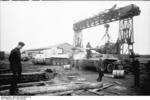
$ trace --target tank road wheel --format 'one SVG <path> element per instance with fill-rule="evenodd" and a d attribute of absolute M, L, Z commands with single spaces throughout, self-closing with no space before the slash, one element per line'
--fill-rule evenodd
<path fill-rule="evenodd" d="M 75 63 L 72 59 L 70 62 L 71 66 L 71 68 L 74 68 L 75 67 Z"/>
<path fill-rule="evenodd" d="M 55 59 L 52 59 L 52 65 L 54 65 L 55 67 L 56 63 Z"/>
<path fill-rule="evenodd" d="M 77 63 L 77 66 L 78 70 L 82 70 L 82 61 L 79 60 Z"/>
<path fill-rule="evenodd" d="M 118 64 L 118 70 L 123 70 L 123 65 L 122 64 Z"/>
<path fill-rule="evenodd" d="M 79 70 L 78 61 L 76 60 L 75 59 L 74 64 L 75 69 Z"/>
<path fill-rule="evenodd" d="M 107 67 L 107 71 L 108 73 L 112 73 L 114 65 L 113 67 L 113 64 L 108 64 Z"/>

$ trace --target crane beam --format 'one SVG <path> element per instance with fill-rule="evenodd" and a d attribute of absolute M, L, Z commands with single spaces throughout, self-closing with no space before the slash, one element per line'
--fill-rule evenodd
<path fill-rule="evenodd" d="M 125 19 L 130 17 L 131 18 L 135 16 L 138 16 L 140 13 L 139 7 L 133 4 L 130 5 L 116 9 L 112 8 L 104 11 L 104 12 L 99 13 L 99 14 L 94 16 L 80 21 L 73 24 L 73 30 L 77 32 L 80 31 L 82 31 L 84 29 L 93 27 L 104 24 L 120 20 Z"/>

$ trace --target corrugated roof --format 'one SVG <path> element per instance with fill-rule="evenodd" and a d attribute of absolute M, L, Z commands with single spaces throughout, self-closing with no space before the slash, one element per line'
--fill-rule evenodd
<path fill-rule="evenodd" d="M 72 49 L 73 47 L 71 44 L 67 43 L 60 43 L 62 44 L 58 44 L 50 46 L 38 48 L 25 50 L 26 51 L 37 51 L 41 50 L 48 49 L 55 47 L 62 47 L 66 45 L 66 46 L 70 46 Z"/>

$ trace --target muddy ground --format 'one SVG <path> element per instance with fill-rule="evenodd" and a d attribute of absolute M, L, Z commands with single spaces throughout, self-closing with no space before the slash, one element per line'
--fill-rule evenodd
<path fill-rule="evenodd" d="M 100 94 L 105 96 L 106 95 L 148 95 L 150 94 L 149 79 L 148 72 L 145 70 L 141 70 L 140 81 L 141 84 L 140 87 L 134 87 L 134 78 L 133 74 L 129 72 L 130 73 L 126 74 L 124 78 L 117 79 L 109 77 L 104 76 L 102 80 L 103 83 L 110 83 L 114 85 L 101 91 L 100 90 Z M 23 73 L 26 72 L 40 72 L 47 69 L 51 69 L 56 71 L 57 73 L 57 74 L 53 80 L 52 78 L 53 83 L 57 84 L 62 83 L 69 83 L 73 81 L 81 81 L 96 82 L 96 80 L 98 76 L 97 72 L 96 72 L 95 68 L 85 68 L 81 70 L 76 70 L 78 69 L 73 68 L 69 70 L 65 70 L 63 67 L 64 66 L 59 66 L 41 65 L 33 65 L 31 61 L 26 61 L 28 62 L 22 62 L 23 68 Z M 10 73 L 9 68 L 9 63 L 7 62 L 4 63 L 6 64 L 1 65 L 1 74 L 4 73 Z M 97 95 L 92 93 L 91 93 L 87 91 L 80 91 L 74 94 L 75 95 Z M 69 78 L 69 76 L 73 76 L 73 78 Z M 3 95 L 2 93 L 4 92 L 0 91 L 1 95 Z M 50 95 L 48 94 L 41 94 L 44 95 Z M 6 69 L 5 70 L 5 71 L 2 70 Z M 7 72 L 6 70 L 7 68 Z"/>

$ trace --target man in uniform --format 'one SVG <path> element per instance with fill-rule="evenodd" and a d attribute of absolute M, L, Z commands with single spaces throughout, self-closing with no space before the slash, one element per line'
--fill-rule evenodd
<path fill-rule="evenodd" d="M 98 74 L 97 82 L 101 82 L 102 80 L 103 75 L 104 77 L 104 71 L 103 67 L 104 65 L 102 59 L 99 59 L 98 63 L 97 61 L 96 64 L 95 63 Z"/>
<path fill-rule="evenodd" d="M 12 50 L 11 51 L 9 58 L 10 66 L 10 68 L 13 74 L 13 77 L 11 82 L 10 93 L 12 95 L 17 94 L 18 90 L 17 84 L 21 79 L 22 67 L 21 60 L 21 56 L 20 49 L 22 49 L 25 44 L 23 42 L 19 42 L 17 46 L 17 47 Z"/>
<path fill-rule="evenodd" d="M 101 69 L 99 70 L 98 71 L 98 75 L 97 82 L 101 82 L 102 80 L 103 75 L 104 77 L 104 73 Z"/>
<path fill-rule="evenodd" d="M 140 65 L 139 67 L 140 64 L 138 60 L 139 59 L 137 59 L 133 61 L 133 66 L 134 72 L 133 70 L 134 74 L 134 86 L 136 87 L 140 86 L 140 68 L 139 70 Z"/>
<path fill-rule="evenodd" d="M 140 57 L 136 55 L 135 54 L 131 49 L 130 51 L 131 55 L 130 53 L 130 57 L 132 60 L 132 64 L 134 77 L 134 86 L 136 87 L 140 86 L 140 63 L 138 59 L 135 57 Z"/>
<path fill-rule="evenodd" d="M 91 57 L 91 49 L 90 51 L 91 47 L 90 42 L 88 42 L 86 46 L 87 50 L 86 48 L 87 55 L 87 59 Z"/>

